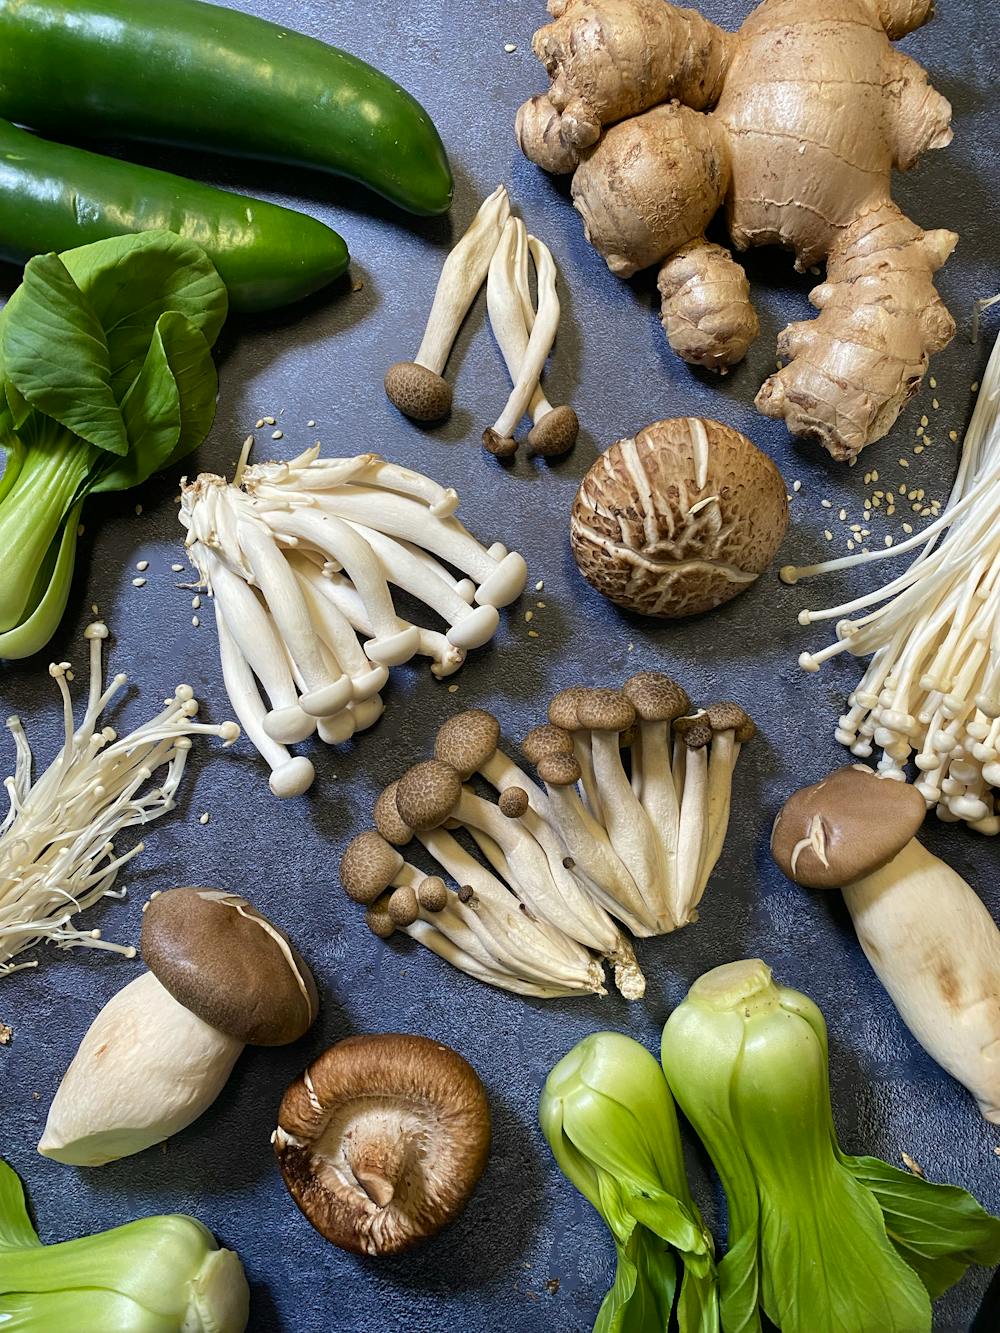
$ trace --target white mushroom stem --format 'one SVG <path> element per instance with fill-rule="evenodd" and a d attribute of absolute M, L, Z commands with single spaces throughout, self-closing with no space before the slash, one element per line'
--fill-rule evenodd
<path fill-rule="evenodd" d="M 489 433 L 501 440 L 511 439 L 518 423 L 528 410 L 556 336 L 560 312 L 560 305 L 556 287 L 556 269 L 551 253 L 545 245 L 533 236 L 529 236 L 528 241 L 535 264 L 538 284 L 538 308 L 512 390 L 503 411 Z"/>
<path fill-rule="evenodd" d="M 462 323 L 487 275 L 489 264 L 510 211 L 510 205 L 505 187 L 501 185 L 484 201 L 469 228 L 445 260 L 437 286 L 426 328 L 414 361 L 437 374 L 442 372 Z"/>
<path fill-rule="evenodd" d="M 960 876 L 913 839 L 888 865 L 842 890 L 863 950 L 908 1028 L 929 1055 L 973 1093 L 986 1120 L 1000 1125 L 1000 995 L 996 984 L 1000 971 L 1000 932 L 977 895 Z"/>
<path fill-rule="evenodd" d="M 649 817 L 643 807 L 637 800 L 621 762 L 619 734 L 613 731 L 591 731 L 590 742 L 596 783 L 605 826 L 616 853 L 628 871 L 642 898 L 648 913 L 657 922 L 657 933 L 667 933 L 679 924 L 668 899 L 669 881 L 667 868 L 662 865 L 659 842 Z"/>
<path fill-rule="evenodd" d="M 707 823 L 697 881 L 697 892 L 694 907 L 699 902 L 721 854 L 729 824 L 733 776 L 741 748 L 733 729 L 727 728 L 714 733 L 708 759 Z"/>
<path fill-rule="evenodd" d="M 667 875 L 672 878 L 676 864 L 680 817 L 679 795 L 673 781 L 671 724 L 667 721 L 648 721 L 640 718 L 638 739 L 632 748 L 631 776 L 633 791 L 647 813 L 660 844 L 662 865 Z"/>
<path fill-rule="evenodd" d="M 287 462 L 269 462 L 257 464 L 245 470 L 240 480 L 250 495 L 265 494 L 301 498 L 309 493 L 335 490 L 356 481 L 415 499 L 425 504 L 432 515 L 442 518 L 451 516 L 459 505 L 459 496 L 453 488 L 443 486 L 423 474 L 387 461 L 378 454 L 369 453 L 350 458 L 321 458 L 318 443 L 296 458 Z"/>
<path fill-rule="evenodd" d="M 303 756 L 293 757 L 285 747 L 272 739 L 263 725 L 268 712 L 261 698 L 251 669 L 230 630 L 222 606 L 216 605 L 216 621 L 224 686 L 241 725 L 251 742 L 272 770 L 269 786 L 274 795 L 283 798 L 302 794 L 311 786 L 315 775 L 311 762 Z"/>
<path fill-rule="evenodd" d="M 147 971 L 116 993 L 95 1018 L 57 1089 L 37 1151 L 48 1158 L 78 1166 L 98 1166 L 135 1153 L 175 1134 L 195 1120 L 217 1098 L 245 1044 L 210 1026 L 176 1001 L 151 973 Z"/>
<path fill-rule="evenodd" d="M 527 351 L 530 332 L 535 319 L 528 284 L 528 245 L 526 228 L 522 220 L 513 217 L 508 219 L 496 251 L 491 262 L 487 282 L 487 305 L 492 329 L 513 385 L 517 384 Z M 532 390 L 527 409 L 534 423 L 553 410 L 537 380 Z M 520 280 L 523 267 L 523 289 Z"/>
<path fill-rule="evenodd" d="M 305 561 L 300 562 L 293 559 L 289 563 L 294 570 L 311 617 L 320 637 L 351 678 L 353 701 L 358 702 L 378 694 L 388 680 L 388 668 L 370 661 L 364 653 L 358 641 L 354 627 L 338 605 L 331 591 L 331 583 L 317 566 Z M 371 633 L 370 622 L 366 622 L 368 626 L 367 633 Z"/>
<path fill-rule="evenodd" d="M 439 931 L 430 921 L 421 919 L 406 928 L 406 932 L 453 966 L 478 980 L 513 993 L 538 998 L 558 998 L 583 993 L 593 993 L 593 987 L 583 990 L 555 984 L 542 984 L 526 980 L 498 967 L 486 967 L 478 960 L 459 948 Z"/>
<path fill-rule="evenodd" d="M 704 886 L 699 877 L 705 848 L 708 822 L 709 786 L 708 771 L 708 747 L 704 745 L 690 747 L 683 745 L 683 785 L 680 803 L 679 826 L 674 874 L 673 878 L 671 910 L 677 923 L 683 925 L 696 918 L 694 912 Z"/>

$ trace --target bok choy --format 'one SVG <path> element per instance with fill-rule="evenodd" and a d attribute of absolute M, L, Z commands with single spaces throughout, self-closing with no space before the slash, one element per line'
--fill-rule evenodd
<path fill-rule="evenodd" d="M 210 260 L 198 246 L 166 231 L 111 238 L 62 253 L 37 256 L 25 266 L 23 281 L 0 313 L 0 447 L 7 460 L 0 482 L 0 658 L 20 658 L 40 650 L 51 637 L 66 606 L 73 569 L 81 507 L 87 495 L 129 489 L 182 458 L 203 440 L 214 418 L 218 382 L 210 350 L 227 315 L 227 290 Z"/>
<path fill-rule="evenodd" d="M 614 1283 L 600 1309 L 593 1333 L 665 1333 L 675 1307 L 678 1333 L 711 1333 L 718 1328 L 718 1304 L 712 1239 L 690 1194 L 685 1172 L 675 1107 L 657 1061 L 637 1041 L 606 1031 L 585 1038 L 551 1070 L 542 1093 L 539 1112 L 541 1126 L 559 1167 L 602 1216 L 616 1242 L 617 1266 Z"/>
<path fill-rule="evenodd" d="M 0 1160 L 0 1327 L 7 1333 L 240 1333 L 248 1323 L 249 1291 L 240 1260 L 234 1252 L 218 1248 L 210 1232 L 194 1219 L 180 1214 L 149 1217 L 94 1235 L 43 1247 L 30 1221 L 20 1180 L 12 1169 Z"/>
<path fill-rule="evenodd" d="M 718 1267 L 723 1333 L 758 1333 L 762 1312 L 785 1333 L 929 1333 L 932 1327 L 931 1300 L 953 1284 L 971 1263 L 992 1265 L 1000 1261 L 1000 1223 L 963 1190 L 933 1183 L 873 1158 L 847 1156 L 837 1142 L 830 1100 L 826 1026 L 819 1008 L 804 995 L 776 984 L 765 962 L 750 959 L 716 968 L 699 979 L 665 1025 L 662 1044 L 663 1067 L 674 1096 L 705 1145 L 723 1182 L 729 1210 L 728 1247 Z"/>

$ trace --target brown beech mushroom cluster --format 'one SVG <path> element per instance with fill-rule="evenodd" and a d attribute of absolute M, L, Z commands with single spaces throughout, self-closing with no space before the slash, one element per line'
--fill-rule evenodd
<path fill-rule="evenodd" d="M 646 986 L 625 930 L 639 937 L 668 933 L 697 919 L 697 907 L 722 848 L 729 820 L 732 776 L 741 747 L 754 735 L 754 724 L 738 705 L 723 702 L 695 712 L 684 689 L 659 672 L 640 672 L 619 690 L 577 687 L 560 692 L 550 701 L 548 722 L 528 733 L 520 749 L 537 774 L 537 782 L 500 748 L 500 725 L 490 713 L 475 708 L 455 715 L 437 733 L 435 757 L 413 766 L 381 794 L 374 808 L 374 828 L 361 831 L 348 846 L 341 861 L 341 883 L 348 896 L 365 907 L 368 927 L 383 939 L 400 930 L 475 978 L 518 993 L 540 997 L 605 992 L 601 959 L 611 963 L 617 987 L 626 998 L 639 998 Z M 441 871 L 428 875 L 404 857 L 402 849 L 415 838 Z"/>
<path fill-rule="evenodd" d="M 788 499 L 784 481 L 772 461 L 741 433 L 712 420 L 677 418 L 653 422 L 633 438 L 618 441 L 594 462 L 581 484 L 572 509 L 570 532 L 572 552 L 582 574 L 597 591 L 629 611 L 672 619 L 708 611 L 743 593 L 771 563 L 782 541 L 788 522 Z"/>
<path fill-rule="evenodd" d="M 779 867 L 796 883 L 812 889 L 841 889 L 865 955 L 915 1038 L 936 1061 L 971 1091 L 987 1121 L 1000 1124 L 1000 933 L 974 889 L 916 839 L 927 809 L 923 797 L 911 784 L 878 776 L 864 765 L 839 768 L 822 781 L 792 794 L 778 815 L 772 834 L 772 852 Z"/>
<path fill-rule="evenodd" d="M 343 1249 L 365 1255 L 393 1255 L 436 1233 L 462 1210 L 487 1164 L 491 1134 L 490 1110 L 483 1085 L 472 1067 L 452 1049 L 420 1035 L 376 1034 L 346 1038 L 321 1054 L 285 1092 L 272 1140 L 286 1187 L 307 1219 L 328 1240 Z"/>
<path fill-rule="evenodd" d="M 312 974 L 286 935 L 239 895 L 208 888 L 177 888 L 154 896 L 145 908 L 141 938 L 141 956 L 149 969 L 121 990 L 100 1011 L 83 1039 L 53 1099 L 38 1151 L 47 1157 L 77 1166 L 98 1166 L 141 1151 L 186 1127 L 216 1099 L 244 1045 L 285 1045 L 300 1038 L 318 1014 L 318 996 Z"/>

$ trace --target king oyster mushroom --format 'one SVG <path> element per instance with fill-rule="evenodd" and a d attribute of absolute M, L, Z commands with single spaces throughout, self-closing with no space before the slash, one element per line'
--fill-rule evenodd
<path fill-rule="evenodd" d="M 482 1173 L 489 1155 L 491 1128 L 489 1105 L 483 1085 L 472 1067 L 452 1049 L 420 1035 L 376 1034 L 349 1037 L 322 1053 L 285 1092 L 272 1141 L 287 1189 L 306 1218 L 325 1238 L 344 1250 L 372 1256 L 395 1254 L 436 1233 L 463 1209 Z"/>
<path fill-rule="evenodd" d="M 245 1044 L 284 1045 L 300 1038 L 318 1013 L 318 996 L 311 972 L 285 934 L 239 895 L 206 888 L 177 888 L 154 896 L 145 909 L 141 939 L 142 958 L 150 969 L 123 988 L 100 1011 L 82 1041 L 54 1097 L 38 1149 L 40 1154 L 71 1165 L 98 1166 L 138 1152 L 186 1127 L 213 1103 Z"/>
<path fill-rule="evenodd" d="M 973 1093 L 986 1120 L 1000 1124 L 1000 931 L 973 889 L 952 869 L 922 846 L 915 836 L 927 812 L 924 798 L 910 784 L 878 776 L 864 765 L 842 767 L 817 784 L 801 789 L 788 799 L 775 821 L 770 848 L 778 866 L 796 883 L 813 889 L 841 888 L 862 949 L 908 1028 L 932 1058 Z"/>

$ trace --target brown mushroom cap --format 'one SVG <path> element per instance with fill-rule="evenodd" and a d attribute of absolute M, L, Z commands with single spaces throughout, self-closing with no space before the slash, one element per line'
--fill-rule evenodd
<path fill-rule="evenodd" d="M 418 887 L 417 894 L 420 907 L 427 911 L 437 912 L 444 910 L 448 901 L 448 890 L 445 882 L 440 876 L 428 876 L 423 879 Z"/>
<path fill-rule="evenodd" d="M 532 428 L 527 437 L 527 446 L 529 453 L 545 457 L 558 457 L 568 452 L 575 444 L 579 431 L 579 423 L 577 415 L 573 409 L 566 404 L 554 408 L 543 416 Z"/>
<path fill-rule="evenodd" d="M 459 801 L 462 789 L 462 779 L 458 772 L 448 764 L 436 759 L 422 762 L 409 769 L 398 782 L 396 790 L 397 812 L 405 824 L 418 831 L 433 829 L 443 823 Z"/>
<path fill-rule="evenodd" d="M 442 725 L 435 740 L 435 757 L 455 769 L 464 780 L 469 778 L 496 753 L 500 737 L 500 724 L 494 715 L 482 709 L 469 709 L 455 715 Z"/>
<path fill-rule="evenodd" d="M 553 726 L 569 732 L 581 729 L 577 716 L 578 703 L 589 692 L 584 686 L 572 686 L 557 693 L 551 700 L 548 707 L 548 720 Z"/>
<path fill-rule="evenodd" d="M 513 458 L 516 454 L 518 446 L 516 440 L 511 436 L 503 437 L 494 428 L 489 427 L 484 430 L 482 437 L 483 446 L 489 453 L 501 460 L 508 460 Z"/>
<path fill-rule="evenodd" d="M 432 1235 L 456 1216 L 469 1198 L 485 1166 L 490 1148 L 490 1110 L 483 1085 L 472 1067 L 451 1048 L 417 1035 L 377 1034 L 347 1038 L 325 1051 L 285 1092 L 273 1141 L 285 1185 L 307 1219 L 326 1239 L 345 1250 L 368 1255 L 394 1254 Z"/>
<path fill-rule="evenodd" d="M 388 911 L 388 903 L 390 895 L 385 895 L 368 907 L 365 914 L 365 924 L 374 935 L 382 939 L 389 939 L 395 932 L 395 923 Z"/>
<path fill-rule="evenodd" d="M 685 690 L 669 677 L 660 672 L 644 671 L 635 674 L 624 683 L 623 692 L 632 704 L 639 718 L 648 722 L 671 721 L 687 712 L 690 706 L 690 700 Z"/>
<path fill-rule="evenodd" d="M 706 711 L 692 715 L 679 717 L 673 720 L 673 729 L 689 750 L 700 749 L 712 744 L 713 730 Z"/>
<path fill-rule="evenodd" d="M 704 711 L 713 732 L 732 730 L 736 741 L 744 745 L 756 735 L 756 725 L 741 706 L 731 701 L 722 701 L 708 706 Z"/>
<path fill-rule="evenodd" d="M 388 887 L 404 865 L 403 856 L 376 830 L 365 830 L 355 836 L 347 846 L 340 861 L 340 882 L 346 894 L 356 902 L 365 905 L 372 903 Z"/>
<path fill-rule="evenodd" d="M 804 887 L 825 889 L 843 887 L 887 865 L 906 845 L 921 827 L 927 809 L 923 798 L 913 785 L 879 777 L 870 769 L 860 764 L 838 768 L 819 783 L 800 789 L 786 801 L 772 829 L 771 850 L 775 861 L 787 876 Z"/>
<path fill-rule="evenodd" d="M 574 754 L 554 753 L 543 755 L 535 768 L 542 781 L 551 786 L 568 786 L 580 781 L 583 773 Z"/>
<path fill-rule="evenodd" d="M 609 689 L 596 689 L 583 692 L 577 703 L 576 712 L 579 725 L 590 731 L 624 732 L 634 725 L 636 718 L 636 711 L 633 705 L 622 691 Z"/>
<path fill-rule="evenodd" d="M 141 951 L 144 962 L 174 999 L 211 1026 L 242 1042 L 259 1045 L 281 1045 L 297 1040 L 313 1024 L 320 1005 L 312 973 L 284 933 L 238 895 L 207 888 L 181 887 L 153 896 L 144 913 L 141 931 Z"/>
<path fill-rule="evenodd" d="M 518 819 L 525 814 L 529 806 L 529 798 L 527 792 L 522 788 L 514 786 L 506 789 L 499 797 L 498 804 L 500 810 L 507 818 Z"/>
<path fill-rule="evenodd" d="M 403 927 L 411 925 L 419 917 L 419 905 L 416 891 L 410 886 L 402 886 L 395 889 L 389 897 L 386 907 L 389 917 L 396 926 Z"/>
<path fill-rule="evenodd" d="M 433 422 L 441 420 L 449 415 L 452 405 L 452 388 L 445 379 L 431 370 L 414 362 L 399 362 L 390 366 L 384 377 L 384 385 L 387 396 L 397 409 L 411 419 L 422 422 Z"/>
<path fill-rule="evenodd" d="M 536 727 L 527 734 L 521 743 L 520 750 L 529 763 L 537 765 L 545 756 L 555 754 L 572 755 L 574 751 L 572 737 L 569 733 L 560 727 L 547 723 Z"/>
<path fill-rule="evenodd" d="M 783 538 L 788 522 L 787 488 L 775 464 L 743 434 L 712 420 L 678 418 L 653 422 L 630 440 L 616 442 L 595 461 L 581 484 L 573 506 L 570 525 L 571 548 L 581 573 L 595 589 L 616 603 L 640 614 L 671 618 L 706 612 L 745 591 L 770 564 Z"/>
<path fill-rule="evenodd" d="M 399 783 L 395 782 L 384 789 L 376 800 L 373 813 L 373 819 L 379 833 L 389 842 L 396 846 L 403 846 L 412 840 L 414 831 L 403 822 L 399 815 L 396 805 L 396 791 Z"/>

